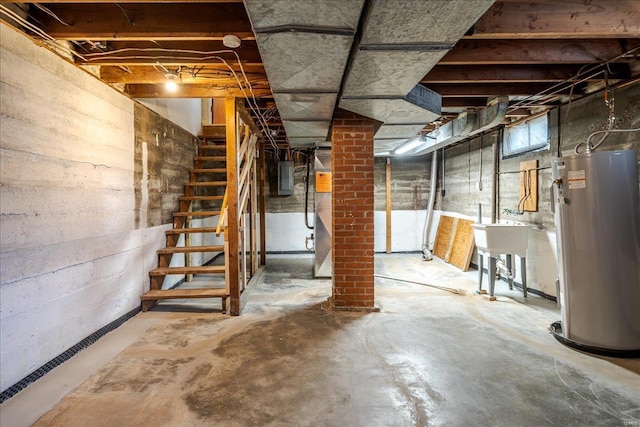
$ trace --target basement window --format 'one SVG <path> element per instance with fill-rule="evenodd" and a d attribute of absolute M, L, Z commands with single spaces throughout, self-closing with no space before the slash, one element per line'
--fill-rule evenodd
<path fill-rule="evenodd" d="M 502 157 L 505 158 L 515 157 L 529 152 L 549 149 L 549 136 L 548 113 L 514 126 L 509 126 L 505 128 L 502 146 Z"/>

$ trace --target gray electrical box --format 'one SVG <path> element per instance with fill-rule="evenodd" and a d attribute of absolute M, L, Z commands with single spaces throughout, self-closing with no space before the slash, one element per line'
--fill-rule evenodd
<path fill-rule="evenodd" d="M 278 164 L 278 196 L 288 196 L 293 195 L 294 179 L 294 161 L 280 161 Z"/>

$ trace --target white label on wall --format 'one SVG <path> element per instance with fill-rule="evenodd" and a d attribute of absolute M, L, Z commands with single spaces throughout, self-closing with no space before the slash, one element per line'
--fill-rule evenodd
<path fill-rule="evenodd" d="M 586 176 L 584 170 L 579 170 L 575 171 L 568 171 L 568 175 L 569 189 L 579 189 L 586 188 Z"/>

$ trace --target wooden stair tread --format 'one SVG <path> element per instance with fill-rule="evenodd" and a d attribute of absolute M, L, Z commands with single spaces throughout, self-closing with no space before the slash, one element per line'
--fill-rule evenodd
<path fill-rule="evenodd" d="M 180 253 L 203 252 L 220 252 L 224 251 L 224 245 L 210 245 L 206 246 L 200 246 L 178 247 L 168 247 L 158 250 L 158 254 L 169 254 Z"/>
<path fill-rule="evenodd" d="M 202 288 L 198 289 L 178 289 L 156 290 L 151 290 L 141 296 L 142 300 L 175 299 L 186 298 L 205 298 L 228 297 L 229 295 L 225 288 Z"/>
<path fill-rule="evenodd" d="M 185 186 L 194 186 L 198 187 L 207 186 L 225 186 L 227 185 L 227 181 L 199 181 L 195 182 L 189 182 L 185 183 Z"/>
<path fill-rule="evenodd" d="M 220 215 L 220 211 L 193 211 L 191 212 L 174 212 L 173 215 L 175 217 L 183 217 L 202 216 L 211 216 Z"/>
<path fill-rule="evenodd" d="M 202 149 L 213 150 L 226 150 L 226 145 L 205 144 L 204 144 L 202 144 L 198 146 Z"/>
<path fill-rule="evenodd" d="M 196 169 L 192 169 L 191 172 L 194 173 L 226 173 L 226 168 L 200 168 Z"/>
<path fill-rule="evenodd" d="M 161 267 L 153 269 L 149 273 L 150 276 L 164 276 L 172 274 L 216 274 L 225 272 L 225 266 L 192 266 L 188 267 Z"/>
<path fill-rule="evenodd" d="M 218 195 L 214 196 L 183 196 L 179 197 L 179 200 L 184 201 L 208 201 L 219 200 L 223 200 L 224 196 L 222 195 Z"/>
<path fill-rule="evenodd" d="M 170 235 L 186 233 L 213 233 L 217 232 L 215 227 L 194 227 L 192 228 L 176 228 L 165 231 L 166 235 Z"/>
<path fill-rule="evenodd" d="M 217 161 L 222 162 L 226 161 L 226 156 L 197 156 L 193 159 L 196 161 Z"/>

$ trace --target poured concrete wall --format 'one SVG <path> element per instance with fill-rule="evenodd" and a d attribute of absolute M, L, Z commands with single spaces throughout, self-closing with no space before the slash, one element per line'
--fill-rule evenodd
<path fill-rule="evenodd" d="M 408 252 L 421 251 L 427 203 L 429 197 L 431 161 L 431 155 L 414 158 L 396 158 L 392 160 L 392 252 Z M 266 186 L 266 236 L 267 252 L 288 252 L 305 250 L 305 238 L 310 236 L 313 231 L 306 227 L 304 221 L 304 211 L 306 166 L 303 158 L 296 159 L 294 174 L 294 191 L 292 196 L 277 196 L 277 160 L 272 154 L 267 157 Z M 375 212 L 374 216 L 375 228 L 375 252 L 384 252 L 386 248 L 386 200 L 385 159 L 376 157 L 374 167 Z M 310 174 L 308 211 L 309 223 L 313 227 L 314 207 L 315 175 L 312 161 Z"/>
<path fill-rule="evenodd" d="M 169 189 L 175 197 L 177 175 L 187 166 L 175 164 L 166 171 L 162 170 L 162 156 L 180 154 L 183 160 L 193 161 L 194 139 L 185 131 L 159 122 L 157 116 L 116 91 L 5 25 L 0 23 L 1 86 L 0 163 L 0 354 L 1 361 L 0 389 L 5 389 L 85 337 L 140 305 L 140 296 L 148 285 L 148 271 L 157 264 L 155 251 L 165 244 L 169 201 L 153 195 L 157 188 L 161 193 Z M 154 127 L 142 132 L 136 124 L 145 122 Z M 145 141 L 148 147 L 145 157 L 141 152 Z"/>
<path fill-rule="evenodd" d="M 174 123 L 183 128 L 192 134 L 197 135 L 201 134 L 201 127 L 203 120 L 203 109 L 207 108 L 207 114 L 210 115 L 210 101 L 204 104 L 201 99 L 193 98 L 148 98 L 143 99 L 136 99 L 141 103 L 164 118 L 169 120 Z M 205 124 L 211 124 L 210 117 Z"/>
<path fill-rule="evenodd" d="M 539 170 L 538 191 L 539 208 L 537 212 L 528 212 L 518 216 L 508 213 L 505 209 L 516 210 L 519 200 L 519 173 L 512 174 L 507 172 L 518 171 L 520 162 L 537 159 L 540 167 L 550 167 L 553 158 L 557 157 L 559 133 L 561 153 L 571 155 L 576 144 L 584 142 L 591 132 L 605 128 L 608 110 L 604 103 L 602 93 L 598 93 L 552 111 L 549 117 L 550 129 L 550 149 L 499 161 L 497 218 L 499 222 L 511 221 L 532 225 L 529 235 L 529 248 L 527 254 L 527 278 L 529 286 L 550 295 L 556 296 L 557 263 L 555 223 L 550 204 L 549 189 L 552 183 L 550 169 Z M 445 197 L 438 196 L 436 205 L 443 210 L 457 213 L 475 220 L 477 216 L 478 204 L 482 204 L 484 222 L 490 221 L 491 202 L 492 144 L 499 133 L 495 132 L 445 150 Z M 615 90 L 616 128 L 624 129 L 640 127 L 640 83 L 628 87 Z M 599 150 L 631 149 L 640 150 L 640 133 L 611 134 Z M 477 185 L 478 180 L 482 182 L 480 191 Z M 480 167 L 480 156 L 482 156 L 482 167 Z M 439 178 L 439 188 L 443 187 Z"/>

